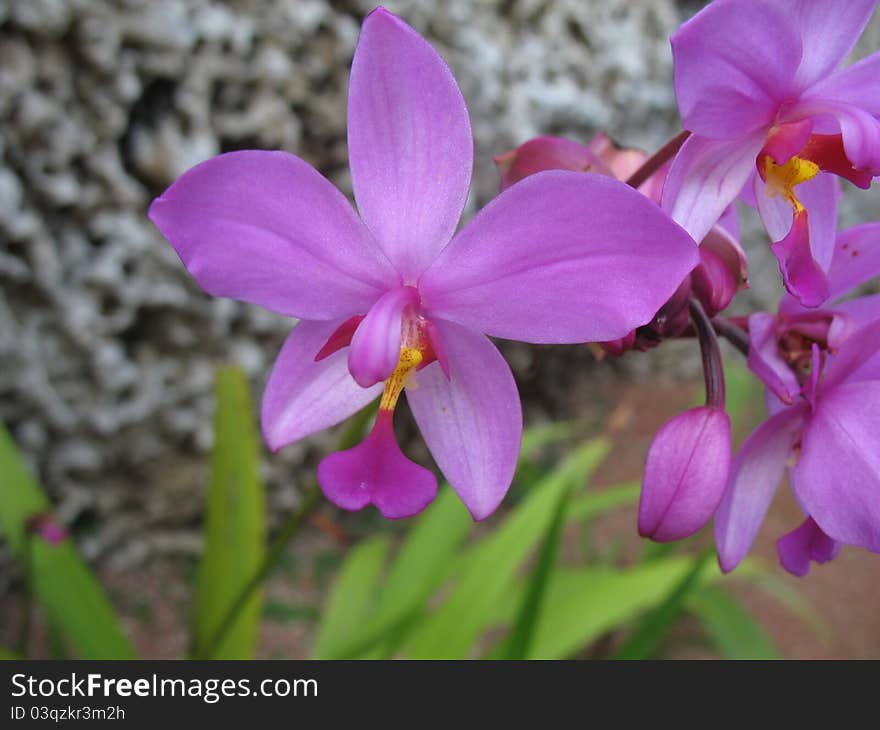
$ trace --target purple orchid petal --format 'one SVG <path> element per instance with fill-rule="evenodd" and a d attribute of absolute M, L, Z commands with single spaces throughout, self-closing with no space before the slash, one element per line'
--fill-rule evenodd
<path fill-rule="evenodd" d="M 850 335 L 833 358 L 828 366 L 822 388 L 827 391 L 847 381 L 853 382 L 858 381 L 880 379 L 880 321 L 873 319 L 870 323 Z"/>
<path fill-rule="evenodd" d="M 804 88 L 825 77 L 836 69 L 855 46 L 877 4 L 876 0 L 776 0 L 778 8 L 784 12 L 788 22 L 798 27 L 804 51 L 797 72 L 797 84 L 799 88 Z"/>
<path fill-rule="evenodd" d="M 836 347 L 842 343 L 854 332 L 880 319 L 880 293 L 857 298 L 837 303 L 828 308 L 833 312 L 844 316 L 835 318 L 829 331 L 829 346 Z"/>
<path fill-rule="evenodd" d="M 772 2 L 757 0 L 713 2 L 680 27 L 671 37 L 674 65 L 675 92 L 684 127 L 701 136 L 715 138 L 742 137 L 757 129 L 766 127 L 773 121 L 778 104 L 791 96 L 795 73 L 802 56 L 801 40 L 789 17 Z"/>
<path fill-rule="evenodd" d="M 801 151 L 808 141 L 813 130 L 813 119 L 807 118 L 797 121 L 774 126 L 768 136 L 762 152 L 770 156 L 776 164 L 782 166 Z"/>
<path fill-rule="evenodd" d="M 880 50 L 830 76 L 813 86 L 806 94 L 811 97 L 830 100 L 859 107 L 876 116 L 880 116 Z"/>
<path fill-rule="evenodd" d="M 263 397 L 261 418 L 264 437 L 269 448 L 276 451 L 286 445 L 336 424 L 358 411 L 381 394 L 382 387 L 363 388 L 357 385 L 349 373 L 345 351 L 338 351 L 317 362 L 315 356 L 330 336 L 340 325 L 341 321 L 319 322 L 302 321 L 294 329 L 285 342 L 272 369 Z"/>
<path fill-rule="evenodd" d="M 823 393 L 804 431 L 800 456 L 792 478 L 794 489 L 804 507 L 826 534 L 837 540 L 880 552 L 880 500 L 877 493 L 880 480 L 880 381 L 847 382 Z"/>
<path fill-rule="evenodd" d="M 831 297 L 835 298 L 843 295 L 870 279 L 880 274 L 880 223 L 875 222 L 852 227 L 843 231 L 838 235 L 832 260 L 828 273 Z"/>
<path fill-rule="evenodd" d="M 409 460 L 401 451 L 393 434 L 393 412 L 380 410 L 374 429 L 362 443 L 352 449 L 331 454 L 323 459 L 318 468 L 318 481 L 325 496 L 336 505 L 347 510 L 359 510 L 372 502 L 386 519 L 400 519 L 419 513 L 437 496 L 437 479 L 433 473 Z"/>
<path fill-rule="evenodd" d="M 720 566 L 724 572 L 731 572 L 747 554 L 757 534 L 781 479 L 785 467 L 803 423 L 804 407 L 790 407 L 765 421 L 744 442 L 732 465 L 730 481 L 715 517 L 715 534 Z"/>
<path fill-rule="evenodd" d="M 791 230 L 783 239 L 772 244 L 771 248 L 778 261 L 784 284 L 788 292 L 797 298 L 805 307 L 818 307 L 829 298 L 829 286 L 827 276 L 813 257 L 810 247 L 809 222 L 809 214 L 804 208 L 795 214 Z"/>
<path fill-rule="evenodd" d="M 822 271 L 828 271 L 833 257 L 837 235 L 838 211 L 841 189 L 839 178 L 835 175 L 820 173 L 814 178 L 797 185 L 794 192 L 800 202 L 808 212 L 808 240 L 811 256 Z M 759 212 L 765 227 L 772 240 L 778 242 L 785 238 L 791 230 L 793 222 L 793 210 L 791 204 L 783 197 L 778 195 L 771 197 L 767 194 L 767 186 L 759 176 L 755 176 L 755 196 Z"/>
<path fill-rule="evenodd" d="M 449 371 L 448 379 L 438 364 L 432 364 L 417 374 L 415 387 L 407 388 L 407 399 L 427 446 L 444 475 L 476 520 L 483 520 L 494 512 L 509 488 L 517 463 L 522 431 L 521 406 L 516 386 L 508 366 L 496 348 L 483 336 L 451 322 L 434 320 L 446 353 Z"/>
<path fill-rule="evenodd" d="M 833 121 L 842 136 L 844 149 L 848 160 L 856 170 L 868 171 L 873 175 L 880 175 L 880 120 L 859 105 L 841 102 L 812 95 L 812 91 L 803 96 L 799 102 L 791 108 L 788 113 L 791 117 L 800 118 L 807 116 Z"/>
<path fill-rule="evenodd" d="M 809 573 L 811 561 L 820 564 L 828 562 L 838 555 L 842 545 L 825 534 L 812 518 L 807 517 L 799 527 L 780 538 L 777 542 L 777 551 L 781 565 L 790 573 L 799 577 L 804 577 Z"/>
<path fill-rule="evenodd" d="M 417 290 L 412 287 L 398 287 L 387 292 L 379 298 L 358 326 L 352 338 L 349 353 L 349 369 L 356 382 L 362 387 L 369 387 L 388 378 L 397 366 L 400 355 L 403 316 L 406 310 L 418 306 L 419 296 Z"/>
<path fill-rule="evenodd" d="M 186 267 L 203 289 L 212 295 L 244 300 L 284 314 L 309 319 L 334 319 L 367 310 L 383 291 L 399 279 L 344 196 L 312 167 L 295 156 L 283 152 L 243 151 L 220 155 L 190 169 L 152 203 L 148 215 L 179 254 Z"/>
<path fill-rule="evenodd" d="M 765 385 L 773 393 L 787 405 L 791 405 L 799 394 L 801 389 L 795 374 L 780 354 L 777 342 L 776 316 L 757 312 L 749 317 L 749 346 L 748 367 Z"/>
<path fill-rule="evenodd" d="M 739 195 L 755 170 L 756 158 L 763 145 L 765 136 L 762 130 L 743 140 L 720 141 L 692 135 L 684 144 L 676 156 L 668 173 L 662 196 L 662 207 L 698 241 L 702 241 L 727 208 Z"/>
<path fill-rule="evenodd" d="M 705 525 L 715 511 L 727 485 L 731 458 L 730 419 L 723 410 L 706 406 L 689 410 L 671 419 L 657 432 L 648 451 L 639 509 L 638 528 L 639 534 L 659 542 L 668 542 L 683 539 L 695 533 Z"/>
<path fill-rule="evenodd" d="M 377 8 L 365 18 L 352 65 L 348 106 L 348 142 L 353 185 L 360 214 L 407 283 L 415 280 L 453 235 L 467 198 L 473 162 L 473 138 L 464 99 L 451 72 L 439 54 L 414 29 L 383 8 Z"/>
<path fill-rule="evenodd" d="M 494 336 L 538 343 L 558 343 L 614 340 L 650 320 L 699 260 L 695 242 L 653 203 L 621 182 L 595 174 L 548 170 L 528 177 L 495 198 L 454 238 L 418 283 L 428 316 L 450 320 Z"/>

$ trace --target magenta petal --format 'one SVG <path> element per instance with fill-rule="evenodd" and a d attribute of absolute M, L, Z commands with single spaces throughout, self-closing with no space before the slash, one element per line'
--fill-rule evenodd
<path fill-rule="evenodd" d="M 880 175 L 880 120 L 856 103 L 847 103 L 806 95 L 789 111 L 790 115 L 799 117 L 812 116 L 831 120 L 841 133 L 846 157 L 856 170 L 869 172 L 874 175 Z"/>
<path fill-rule="evenodd" d="M 773 416 L 758 427 L 744 442 L 732 465 L 730 481 L 715 516 L 715 534 L 720 566 L 726 572 L 732 571 L 748 553 L 771 502 L 803 423 L 804 407 L 789 407 Z"/>
<path fill-rule="evenodd" d="M 565 171 L 548 171 L 529 176 L 494 199 L 454 238 L 418 283 L 428 316 L 450 320 L 490 335 L 536 343 L 565 343 L 614 340 L 650 320 L 699 260 L 695 242 L 653 203 L 621 182 L 594 174 Z"/>
<path fill-rule="evenodd" d="M 434 320 L 446 353 L 449 371 L 448 378 L 436 362 L 418 373 L 415 387 L 407 388 L 407 400 L 427 445 L 441 470 L 475 519 L 482 520 L 492 514 L 502 500 L 512 481 L 518 457 L 522 432 L 521 406 L 516 386 L 508 366 L 496 348 L 484 336 L 449 322 Z"/>
<path fill-rule="evenodd" d="M 761 379 L 768 389 L 786 404 L 791 405 L 800 393 L 801 388 L 796 376 L 779 352 L 777 330 L 776 332 L 777 318 L 770 314 L 759 313 L 749 316 L 749 344 L 748 365 L 750 370 Z"/>
<path fill-rule="evenodd" d="M 611 174 L 602 160 L 587 147 L 571 140 L 558 137 L 544 136 L 529 140 L 518 147 L 494 158 L 500 177 L 500 190 L 504 190 L 525 177 L 545 170 L 569 170 L 582 172 L 591 171 L 603 174 Z"/>
<path fill-rule="evenodd" d="M 880 116 L 880 50 L 824 79 L 811 88 L 806 95 L 812 97 L 826 99 L 859 107 L 876 116 Z"/>
<path fill-rule="evenodd" d="M 829 536 L 846 543 L 880 552 L 880 427 L 880 381 L 846 382 L 821 395 L 804 432 L 800 457 L 793 475 L 793 486 L 803 506 Z"/>
<path fill-rule="evenodd" d="M 781 565 L 790 573 L 799 577 L 804 577 L 809 573 L 811 561 L 820 564 L 830 561 L 840 552 L 841 544 L 825 534 L 812 518 L 808 517 L 799 527 L 778 539 L 777 544 L 777 551 Z"/>
<path fill-rule="evenodd" d="M 835 298 L 843 295 L 875 276 L 880 275 L 880 223 L 869 223 L 846 229 L 838 235 L 832 261 L 828 273 L 831 297 Z"/>
<path fill-rule="evenodd" d="M 371 503 L 375 505 L 386 519 L 397 519 L 411 516 L 420 512 L 437 497 L 437 481 L 433 473 L 409 460 L 401 451 L 394 436 L 392 411 L 380 411 L 374 429 L 362 443 L 351 449 L 331 454 L 322 460 L 318 468 L 318 481 L 325 496 L 336 505 L 347 510 L 358 510 Z"/>
<path fill-rule="evenodd" d="M 731 458 L 730 419 L 723 410 L 706 406 L 692 409 L 673 418 L 663 426 L 653 439 L 647 455 L 643 485 L 639 507 L 638 529 L 640 535 L 661 542 L 680 540 L 693 534 L 704 526 L 715 511 L 727 484 Z"/>
<path fill-rule="evenodd" d="M 148 215 L 179 254 L 190 273 L 207 293 L 252 302 L 283 314 L 309 319 L 333 319 L 366 310 L 386 287 L 395 283 L 397 276 L 344 196 L 312 167 L 295 156 L 283 152 L 243 151 L 220 155 L 190 169 L 152 203 Z"/>
<path fill-rule="evenodd" d="M 400 356 L 402 319 L 407 309 L 418 305 L 418 292 L 412 287 L 399 287 L 384 294 L 373 306 L 358 326 L 353 336 L 349 353 L 349 369 L 356 382 L 363 387 L 368 387 L 388 378 L 397 366 Z"/>
<path fill-rule="evenodd" d="M 863 380 L 880 380 L 880 321 L 875 320 L 849 335 L 826 369 L 823 389 L 829 390 L 846 381 L 851 382 Z"/>
<path fill-rule="evenodd" d="M 316 363 L 315 356 L 330 336 L 340 325 L 341 321 L 319 322 L 301 321 L 288 336 L 274 365 L 263 396 L 261 417 L 263 434 L 268 447 L 275 451 L 288 444 L 340 422 L 364 407 L 382 393 L 381 385 L 366 389 L 357 385 L 349 373 L 345 351 L 338 351 Z"/>
<path fill-rule="evenodd" d="M 352 65 L 348 105 L 348 146 L 355 195 L 362 217 L 406 282 L 413 281 L 451 238 L 466 201 L 473 164 L 473 142 L 465 101 L 448 66 L 432 47 L 407 24 L 383 8 L 376 9 L 365 18 Z"/>
<path fill-rule="evenodd" d="M 674 159 L 666 179 L 662 196 L 662 207 L 698 241 L 702 241 L 728 207 L 741 193 L 745 184 L 755 170 L 756 158 L 763 145 L 765 136 L 762 130 L 745 139 L 729 141 L 719 141 L 693 135 L 686 141 Z"/>
<path fill-rule="evenodd" d="M 773 244 L 771 248 L 778 261 L 784 284 L 788 292 L 798 299 L 806 307 L 817 307 L 827 300 L 829 295 L 829 286 L 826 274 L 814 259 L 810 246 L 810 240 L 808 214 L 806 210 L 801 210 L 796 214 L 790 231 L 783 239 Z"/>
<path fill-rule="evenodd" d="M 793 79 L 802 55 L 801 40 L 789 17 L 775 3 L 762 0 L 729 0 L 710 4 L 681 26 L 671 37 L 674 66 L 675 92 L 684 127 L 699 135 L 715 138 L 729 138 L 741 136 L 772 122 L 779 103 L 789 98 L 794 89 Z"/>
<path fill-rule="evenodd" d="M 788 21 L 798 28 L 804 51 L 796 76 L 798 88 L 804 88 L 834 71 L 856 44 L 877 4 L 877 0 L 790 0 L 780 0 L 777 5 L 785 14 Z"/>

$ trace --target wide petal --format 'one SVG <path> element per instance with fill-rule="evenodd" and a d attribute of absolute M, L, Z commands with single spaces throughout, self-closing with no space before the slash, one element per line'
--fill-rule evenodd
<path fill-rule="evenodd" d="M 662 197 L 662 207 L 698 241 L 702 240 L 723 214 L 725 210 L 740 194 L 755 169 L 756 157 L 764 142 L 765 136 L 762 130 L 743 140 L 720 141 L 694 135 L 689 138 L 678 152 L 667 175 Z"/>
<path fill-rule="evenodd" d="M 826 373 L 822 386 L 826 392 L 845 382 L 880 379 L 880 321 L 872 320 L 863 327 L 851 333 L 827 366 Z"/>
<path fill-rule="evenodd" d="M 716 509 L 727 484 L 731 459 L 731 442 L 730 419 L 722 409 L 705 406 L 691 409 L 671 419 L 655 435 L 646 458 L 643 486 L 639 505 L 638 528 L 639 534 L 659 542 L 668 542 L 683 539 L 700 530 L 709 520 Z"/>
<path fill-rule="evenodd" d="M 674 66 L 675 92 L 684 128 L 702 136 L 719 139 L 741 137 L 772 122 L 779 104 L 789 98 L 802 52 L 800 36 L 789 18 L 772 2 L 761 0 L 729 0 L 710 4 L 683 25 L 671 37 Z"/>
<path fill-rule="evenodd" d="M 793 474 L 793 486 L 801 502 L 823 531 L 836 540 L 880 552 L 880 381 L 847 382 L 822 395 L 804 431 L 801 454 Z"/>
<path fill-rule="evenodd" d="M 873 277 L 880 275 L 880 223 L 875 222 L 851 227 L 841 232 L 837 238 L 832 260 L 828 273 L 831 298 L 842 296 Z"/>
<path fill-rule="evenodd" d="M 799 31 L 803 49 L 803 53 L 797 72 L 796 81 L 799 88 L 804 88 L 829 75 L 838 67 L 853 48 L 861 35 L 879 0 L 786 0 L 776 0 L 777 5 L 784 13 L 788 22 L 794 24 Z"/>
<path fill-rule="evenodd" d="M 831 100 L 860 107 L 874 116 L 880 116 L 880 50 L 870 55 L 826 78 L 808 90 L 807 95 Z"/>
<path fill-rule="evenodd" d="M 455 321 L 472 329 L 495 336 L 538 343 L 558 343 L 614 340 L 650 320 L 698 262 L 697 245 L 651 201 L 619 181 L 593 174 L 549 170 L 528 177 L 495 198 L 453 240 L 419 282 L 423 303 L 430 316 Z"/>
<path fill-rule="evenodd" d="M 467 198 L 473 162 L 473 138 L 464 99 L 451 72 L 439 54 L 414 29 L 383 8 L 377 8 L 365 19 L 352 64 L 348 106 L 348 144 L 354 191 L 361 215 L 407 284 L 413 282 L 453 235 Z"/>
<path fill-rule="evenodd" d="M 361 388 L 348 373 L 347 352 L 340 350 L 317 362 L 314 357 L 341 323 L 339 320 L 326 322 L 301 321 L 288 336 L 274 365 L 263 396 L 261 417 L 263 434 L 269 448 L 275 451 L 288 444 L 336 424 L 358 411 L 381 394 L 382 387 Z"/>
<path fill-rule="evenodd" d="M 399 279 L 346 199 L 334 186 L 303 160 L 282 151 L 239 151 L 217 156 L 187 171 L 151 204 L 148 215 L 176 250 L 187 268 L 202 288 L 212 295 L 244 300 L 287 315 L 310 319 L 333 319 L 367 310 L 385 288 Z"/>
<path fill-rule="evenodd" d="M 444 374 L 439 364 L 433 363 L 417 374 L 416 386 L 407 389 L 408 402 L 427 445 L 442 472 L 476 520 L 482 520 L 492 514 L 502 500 L 512 481 L 518 457 L 522 432 L 522 418 L 519 396 L 510 369 L 497 349 L 483 336 L 451 322 L 434 320 L 447 356 L 449 375 Z"/>
<path fill-rule="evenodd" d="M 358 326 L 352 338 L 349 353 L 349 369 L 356 382 L 363 387 L 369 387 L 389 377 L 399 362 L 403 317 L 407 309 L 418 305 L 418 292 L 412 287 L 398 287 L 387 292 L 376 302 Z"/>
<path fill-rule="evenodd" d="M 730 481 L 715 517 L 715 534 L 720 566 L 725 573 L 733 570 L 747 554 L 757 534 L 781 479 L 785 467 L 801 428 L 804 411 L 803 407 L 790 407 L 778 413 L 760 425 L 743 443 L 732 465 Z"/>

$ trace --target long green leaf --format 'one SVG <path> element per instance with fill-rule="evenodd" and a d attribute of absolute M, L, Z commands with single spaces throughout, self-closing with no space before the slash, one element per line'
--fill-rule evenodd
<path fill-rule="evenodd" d="M 778 659 L 779 654 L 772 642 L 760 624 L 748 614 L 732 595 L 717 587 L 705 586 L 688 596 L 686 603 L 686 609 L 698 618 L 706 631 L 711 642 L 723 659 Z"/>
<path fill-rule="evenodd" d="M 317 659 L 337 658 L 345 653 L 352 644 L 373 608 L 377 597 L 380 576 L 388 554 L 390 542 L 386 536 L 379 536 L 360 543 L 349 552 L 334 583 L 323 611 L 316 635 L 313 656 Z"/>
<path fill-rule="evenodd" d="M 511 589 L 518 569 L 550 524 L 562 493 L 572 484 L 583 483 L 601 462 L 608 450 L 608 444 L 602 440 L 596 440 L 578 449 L 553 472 L 530 491 L 527 497 L 504 522 L 501 526 L 463 556 L 463 565 L 454 588 L 442 606 L 414 629 L 405 644 L 405 653 L 412 658 L 462 658 L 469 655 L 483 631 L 488 627 L 497 611 L 496 607 Z"/>
<path fill-rule="evenodd" d="M 265 551 L 265 490 L 259 474 L 259 450 L 248 383 L 245 374 L 237 368 L 225 368 L 218 371 L 216 378 L 216 400 L 214 444 L 211 461 L 211 481 L 207 498 L 207 512 L 204 533 L 204 552 L 200 563 L 194 617 L 194 644 L 196 657 L 211 652 L 206 658 L 225 659 L 251 659 L 256 644 L 262 605 L 262 591 L 257 589 L 228 627 L 223 625 L 224 618 L 244 586 L 259 567 Z M 218 642 L 214 640 L 217 630 L 226 632 Z"/>
<path fill-rule="evenodd" d="M 567 519 L 572 520 L 588 520 L 612 510 L 618 507 L 634 503 L 638 500 L 641 488 L 640 482 L 628 482 L 615 486 L 601 489 L 572 500 L 567 512 Z"/>
<path fill-rule="evenodd" d="M 52 622 L 66 635 L 78 655 L 85 659 L 126 659 L 135 657 L 135 652 L 102 588 L 69 540 L 55 546 L 33 537 L 30 541 L 31 575 L 36 596 Z M 28 550 L 25 523 L 32 515 L 45 512 L 50 508 L 48 498 L 30 474 L 9 433 L 0 423 L 0 528 L 17 558 L 24 561 Z"/>
<path fill-rule="evenodd" d="M 664 601 L 654 610 L 645 616 L 625 643 L 616 653 L 615 659 L 641 659 L 650 658 L 658 649 L 683 612 L 684 602 L 698 586 L 706 564 L 714 554 L 714 549 L 704 551 L 693 558 L 692 567 L 679 583 L 672 587 Z"/>
<path fill-rule="evenodd" d="M 620 626 L 660 603 L 669 593 L 692 570 L 692 560 L 685 557 L 672 557 L 625 570 L 609 568 L 591 568 L 573 571 L 558 570 L 554 575 L 529 658 L 558 659 L 569 657 L 598 639 L 606 632 Z M 703 568 L 698 580 L 702 582 L 720 575 L 716 567 L 708 565 Z"/>

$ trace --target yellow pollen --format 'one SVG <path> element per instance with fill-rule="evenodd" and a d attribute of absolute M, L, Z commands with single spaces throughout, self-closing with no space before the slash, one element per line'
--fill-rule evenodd
<path fill-rule="evenodd" d="M 812 161 L 794 156 L 783 165 L 777 165 L 769 155 L 765 155 L 763 161 L 763 177 L 766 183 L 768 197 L 781 196 L 789 202 L 797 214 L 804 210 L 803 206 L 794 192 L 794 187 L 813 178 L 819 173 L 820 169 L 818 165 Z"/>
<path fill-rule="evenodd" d="M 384 389 L 380 402 L 380 410 L 393 410 L 403 389 L 410 379 L 413 372 L 423 361 L 423 354 L 419 349 L 411 347 L 401 347 L 398 364 L 392 374 L 385 382 Z"/>

